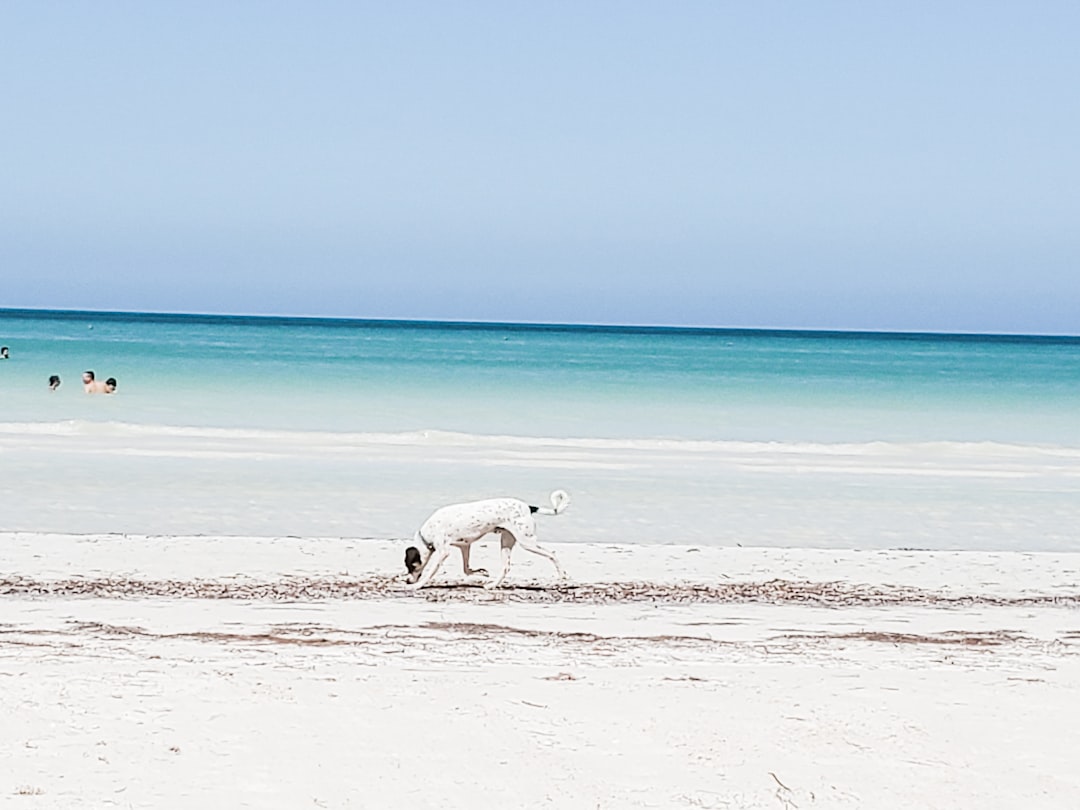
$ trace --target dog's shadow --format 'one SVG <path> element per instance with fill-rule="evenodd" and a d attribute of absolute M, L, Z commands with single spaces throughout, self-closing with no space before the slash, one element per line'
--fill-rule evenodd
<path fill-rule="evenodd" d="M 469 593 L 482 592 L 494 595 L 501 594 L 555 592 L 566 592 L 578 589 L 580 585 L 569 583 L 544 584 L 537 582 L 507 585 L 492 589 L 486 587 L 483 580 L 477 581 L 466 581 L 443 583 L 436 585 L 426 585 L 423 589 L 416 590 L 401 586 L 400 591 L 422 595 L 426 593 L 447 595 L 455 593 Z"/>

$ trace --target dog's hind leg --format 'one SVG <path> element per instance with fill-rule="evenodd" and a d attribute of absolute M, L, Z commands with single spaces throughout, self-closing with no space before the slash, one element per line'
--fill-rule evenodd
<path fill-rule="evenodd" d="M 535 535 L 533 520 L 515 522 L 512 528 L 513 534 L 519 544 L 526 550 L 534 554 L 544 557 L 552 562 L 560 579 L 567 579 L 567 576 L 554 553 L 540 546 Z"/>
<path fill-rule="evenodd" d="M 472 569 L 470 566 L 470 553 L 471 543 L 463 543 L 459 545 L 462 557 L 463 569 L 465 576 L 478 575 L 487 576 L 488 572 L 484 569 Z"/>
<path fill-rule="evenodd" d="M 503 528 L 499 528 L 494 531 L 500 536 L 501 544 L 501 568 L 495 579 L 485 585 L 488 589 L 499 587 L 505 579 L 510 568 L 511 554 L 512 549 L 516 541 L 515 536 L 509 531 Z"/>

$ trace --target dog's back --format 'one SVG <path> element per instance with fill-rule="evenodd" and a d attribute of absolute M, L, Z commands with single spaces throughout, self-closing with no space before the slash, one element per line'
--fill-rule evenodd
<path fill-rule="evenodd" d="M 531 509 L 525 502 L 514 498 L 496 498 L 445 506 L 436 510 L 421 527 L 420 531 L 424 538 L 433 543 L 440 538 L 450 541 L 475 538 L 487 533 L 504 523 L 531 515 Z"/>

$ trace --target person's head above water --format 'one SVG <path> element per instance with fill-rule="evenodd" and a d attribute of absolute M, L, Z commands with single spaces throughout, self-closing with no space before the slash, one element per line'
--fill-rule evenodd
<path fill-rule="evenodd" d="M 117 381 L 114 377 L 109 377 L 105 382 L 105 386 L 104 393 L 113 393 L 116 389 L 117 385 Z"/>
<path fill-rule="evenodd" d="M 0 348 L 0 359 L 9 359 L 9 349 L 6 345 Z"/>
<path fill-rule="evenodd" d="M 89 383 L 95 381 L 95 375 L 92 370 L 88 370 L 83 373 L 82 377 L 83 383 Z"/>
<path fill-rule="evenodd" d="M 51 375 L 48 382 L 50 390 L 56 390 L 60 386 L 61 382 L 61 378 L 57 375 Z"/>

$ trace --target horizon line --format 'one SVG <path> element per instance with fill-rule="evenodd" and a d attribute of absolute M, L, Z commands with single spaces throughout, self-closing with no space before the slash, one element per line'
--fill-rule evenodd
<path fill-rule="evenodd" d="M 430 318 L 384 317 L 268 313 L 202 312 L 158 310 L 56 309 L 37 307 L 0 307 L 0 317 L 23 316 L 142 316 L 181 319 L 211 318 L 256 321 L 301 321 L 388 325 L 439 326 L 461 328 L 525 327 L 535 329 L 564 329 L 646 331 L 741 333 L 763 332 L 799 335 L 933 337 L 956 338 L 1026 338 L 1079 340 L 1080 334 L 1023 332 L 922 330 L 775 326 L 726 326 L 687 324 L 534 321 L 494 321 Z"/>

